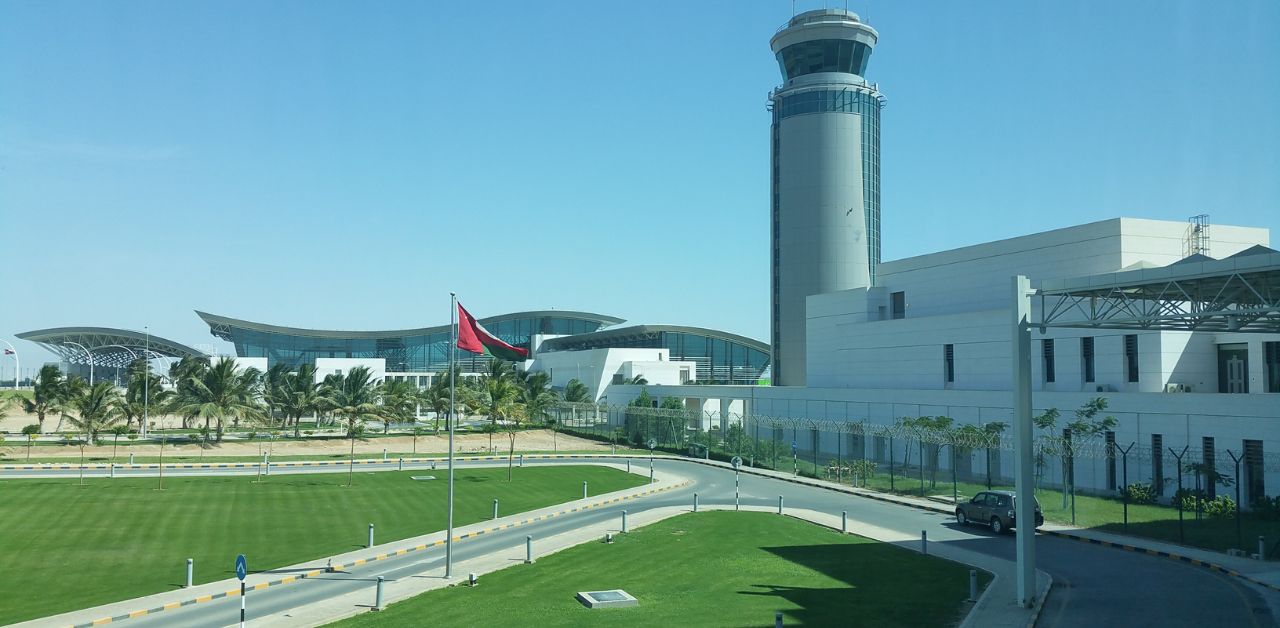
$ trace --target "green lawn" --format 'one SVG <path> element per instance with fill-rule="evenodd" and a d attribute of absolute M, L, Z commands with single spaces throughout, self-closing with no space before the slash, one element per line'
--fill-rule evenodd
<path fill-rule="evenodd" d="M 244 552 L 252 570 L 266 570 L 363 547 L 369 522 L 376 525 L 376 541 L 381 543 L 444 529 L 446 484 L 441 470 L 435 472 L 439 481 L 411 481 L 409 475 L 423 475 L 423 471 L 354 474 L 354 487 L 346 488 L 347 474 L 273 476 L 255 484 L 253 477 L 165 478 L 163 492 L 156 491 L 156 479 L 88 480 L 82 488 L 75 478 L 0 481 L 0 526 L 7 558 L 0 576 L 0 625 L 178 588 L 184 581 L 186 557 L 195 558 L 198 583 L 233 577 L 235 554 Z M 514 482 L 506 482 L 506 468 L 462 470 L 457 475 L 455 523 L 461 525 L 490 518 L 493 498 L 499 498 L 502 513 L 510 514 L 579 499 L 584 479 L 594 495 L 644 484 L 647 479 L 601 466 L 517 468 Z"/>
<path fill-rule="evenodd" d="M 165 464 L 241 462 L 258 462 L 263 459 L 259 456 L 221 456 L 216 454 L 216 449 L 207 450 L 203 457 L 189 446 L 185 446 L 172 456 L 166 446 Z M 0 464 L 79 464 L 78 456 L 42 457 L 40 446 L 33 447 L 32 457 L 27 460 L 25 445 L 12 451 L 0 452 Z M 348 460 L 350 455 L 340 454 L 271 455 L 271 462 L 327 460 Z M 532 450 L 515 452 L 518 460 L 519 455 L 575 454 L 612 455 L 611 451 L 589 450 Z M 446 454 L 441 452 L 388 451 L 387 460 L 393 462 L 400 458 L 444 458 Z M 85 464 L 99 465 L 112 462 L 111 456 L 94 455 L 85 457 Z M 128 451 L 122 442 L 114 461 L 118 464 L 128 464 Z M 159 462 L 159 457 L 154 455 L 135 455 L 134 460 L 136 464 Z M 355 454 L 357 460 L 373 459 L 382 460 L 381 452 Z M 455 458 L 472 458 L 490 456 L 486 453 L 455 453 Z M 648 455 L 649 451 L 619 449 L 618 454 Z M 494 455 L 506 458 L 507 452 L 501 451 Z M 76 452 L 74 448 L 66 450 Z"/>
<path fill-rule="evenodd" d="M 459 625 L 574 626 L 582 625 L 757 626 L 772 625 L 775 611 L 783 611 L 788 625 L 950 626 L 956 624 L 967 607 L 968 567 L 770 513 L 715 511 L 678 516 L 617 537 L 613 546 L 593 542 L 541 558 L 533 565 L 518 565 L 481 577 L 478 588 L 459 586 L 430 592 L 391 606 L 379 613 L 367 613 L 336 624 L 344 628 L 370 626 Z M 588 610 L 574 599 L 576 592 L 620 587 L 640 600 L 639 607 Z M 982 587 L 990 578 L 982 572 Z"/>

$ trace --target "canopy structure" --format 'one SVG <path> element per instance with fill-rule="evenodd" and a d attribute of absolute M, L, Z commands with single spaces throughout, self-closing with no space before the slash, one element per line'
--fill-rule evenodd
<path fill-rule="evenodd" d="M 69 363 L 120 368 L 126 367 L 136 358 L 146 356 L 151 358 L 164 357 L 178 358 L 206 356 L 203 352 L 183 344 L 157 336 L 131 330 L 99 327 L 61 327 L 17 333 L 17 338 L 34 342 Z"/>
<path fill-rule="evenodd" d="M 1280 253 L 1266 247 L 1256 246 L 1219 261 L 1199 254 L 1163 267 L 1135 270 L 1075 278 L 1043 281 L 1036 294 L 1040 299 L 1040 327 L 1077 327 L 1115 329 L 1280 333 Z"/>

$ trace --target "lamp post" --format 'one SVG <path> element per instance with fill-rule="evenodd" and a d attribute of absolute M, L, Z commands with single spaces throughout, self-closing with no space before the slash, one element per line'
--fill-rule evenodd
<path fill-rule="evenodd" d="M 4 342 L 8 349 L 7 353 L 13 356 L 15 367 L 14 385 L 13 387 L 14 391 L 18 390 L 20 377 L 20 365 L 18 353 L 11 343 L 0 339 L 0 342 Z"/>
<path fill-rule="evenodd" d="M 92 354 L 88 348 L 79 343 L 71 341 L 64 341 L 63 344 L 68 345 L 73 345 L 78 347 L 84 351 L 88 359 L 89 369 L 90 370 L 89 385 L 92 386 L 94 382 L 94 372 L 93 368 L 94 366 Z"/>

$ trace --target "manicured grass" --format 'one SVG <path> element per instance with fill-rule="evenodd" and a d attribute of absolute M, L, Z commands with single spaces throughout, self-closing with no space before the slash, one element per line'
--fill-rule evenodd
<path fill-rule="evenodd" d="M 221 456 L 215 454 L 216 450 L 209 450 L 202 458 L 198 453 L 192 454 L 190 447 L 184 447 L 179 454 L 170 454 L 167 447 L 164 463 L 222 463 L 227 462 L 252 463 L 262 461 L 261 456 Z M 0 456 L 0 464 L 36 464 L 45 463 L 78 465 L 80 459 L 75 456 L 53 457 L 41 457 L 39 447 L 35 448 L 29 461 L 25 456 L 25 445 L 20 451 L 6 452 Z M 326 460 L 344 461 L 350 458 L 349 454 L 301 454 L 297 455 L 273 455 L 270 462 Z M 593 450 L 532 450 L 515 452 L 518 460 L 519 455 L 570 454 L 612 455 L 611 451 Z M 394 462 L 399 458 L 443 458 L 447 455 L 442 452 L 388 452 L 387 461 Z M 110 456 L 93 455 L 85 458 L 85 464 L 101 465 L 113 462 Z M 114 462 L 118 464 L 128 464 L 128 452 L 122 443 Z M 134 460 L 135 464 L 159 462 L 159 457 L 154 455 L 141 456 L 135 455 Z M 382 452 L 364 453 L 355 454 L 356 460 L 382 459 Z M 486 453 L 455 453 L 455 458 L 473 458 L 492 456 Z M 648 455 L 649 451 L 618 449 L 618 454 Z M 505 459 L 506 455 L 504 451 L 494 454 Z"/>
<path fill-rule="evenodd" d="M 770 513 L 715 511 L 678 516 L 616 537 L 613 545 L 593 542 L 540 558 L 532 565 L 518 565 L 482 577 L 477 588 L 458 586 L 435 591 L 335 624 L 343 628 L 422 625 L 460 626 L 473 624 L 523 626 L 625 625 L 630 626 L 771 626 L 775 611 L 782 611 L 789 625 L 950 626 L 959 621 L 968 592 L 968 567 Z M 639 607 L 589 610 L 574 599 L 576 592 L 621 588 L 640 600 Z M 982 587 L 991 578 L 982 572 Z"/>
<path fill-rule="evenodd" d="M 197 583 L 233 577 L 235 554 L 246 554 L 251 570 L 266 570 L 363 547 L 369 522 L 375 524 L 378 544 L 445 529 L 446 482 L 440 469 L 437 481 L 411 481 L 410 475 L 424 475 L 423 471 L 355 474 L 352 488 L 346 474 L 276 475 L 256 484 L 253 477 L 164 478 L 164 492 L 156 491 L 157 479 L 87 480 L 83 487 L 74 478 L 0 481 L 0 533 L 4 538 L 5 560 L 0 576 L 0 625 L 178 588 L 184 582 L 186 557 L 195 558 Z M 516 468 L 514 481 L 506 482 L 507 468 L 460 470 L 457 475 L 455 525 L 489 519 L 494 497 L 500 500 L 501 513 L 512 514 L 581 498 L 582 481 L 587 481 L 592 495 L 645 484 L 645 478 L 594 465 Z"/>

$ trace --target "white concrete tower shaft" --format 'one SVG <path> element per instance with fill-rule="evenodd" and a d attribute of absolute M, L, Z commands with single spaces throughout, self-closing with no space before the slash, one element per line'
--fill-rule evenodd
<path fill-rule="evenodd" d="M 770 94 L 772 159 L 771 232 L 772 379 L 775 385 L 805 386 L 806 334 L 806 298 L 811 295 L 874 285 L 879 256 L 879 122 L 883 99 L 876 87 L 863 78 L 872 50 L 879 34 L 850 11 L 825 8 L 796 15 L 773 36 L 771 43 L 785 82 Z"/>

